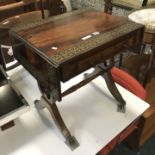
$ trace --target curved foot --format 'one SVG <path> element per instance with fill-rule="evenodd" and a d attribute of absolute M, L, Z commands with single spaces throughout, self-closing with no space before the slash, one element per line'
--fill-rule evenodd
<path fill-rule="evenodd" d="M 72 136 L 70 132 L 66 126 L 63 120 L 59 111 L 55 102 L 50 102 L 46 97 L 42 96 L 41 101 L 49 111 L 56 125 L 65 139 L 66 141 L 65 143 L 69 146 L 71 150 L 73 150 L 79 146 L 79 144 L 76 139 Z"/>
<path fill-rule="evenodd" d="M 125 113 L 126 109 L 126 103 L 122 96 L 121 95 L 114 82 L 112 78 L 112 76 L 110 72 L 111 71 L 107 71 L 103 76 L 103 77 L 105 80 L 108 88 L 110 92 L 117 101 L 118 101 L 117 106 L 117 111 L 120 112 Z"/>

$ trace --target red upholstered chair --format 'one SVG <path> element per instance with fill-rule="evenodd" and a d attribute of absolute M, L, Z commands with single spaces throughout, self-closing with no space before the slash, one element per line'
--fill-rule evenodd
<path fill-rule="evenodd" d="M 139 82 L 130 75 L 124 71 L 118 68 L 114 67 L 111 69 L 111 73 L 113 78 L 116 83 L 120 84 L 120 85 L 128 90 L 143 100 L 145 100 L 147 95 L 146 91 L 145 90 Z M 97 154 L 99 155 L 107 155 L 120 143 L 128 136 L 137 128 L 138 120 L 131 124 L 123 131 L 118 135 L 109 143 Z"/>
<path fill-rule="evenodd" d="M 143 100 L 145 100 L 147 95 L 146 91 L 143 87 L 136 79 L 126 72 L 118 68 L 114 67 L 111 69 L 111 73 L 113 78 L 116 83 L 120 84 L 120 85 L 128 90 Z"/>

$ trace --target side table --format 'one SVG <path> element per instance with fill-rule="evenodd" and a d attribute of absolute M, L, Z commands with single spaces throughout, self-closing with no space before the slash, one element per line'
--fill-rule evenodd
<path fill-rule="evenodd" d="M 118 110 L 124 112 L 126 103 L 117 89 L 109 71 L 113 64 L 105 71 L 103 67 L 103 62 L 113 57 L 124 49 L 132 48 L 134 50 L 138 50 L 141 46 L 144 29 L 143 26 L 127 20 L 126 18 L 116 17 L 93 10 L 79 10 L 81 11 L 76 11 L 51 18 L 33 23 L 13 28 L 10 32 L 10 35 L 12 39 L 14 54 L 15 58 L 37 79 L 40 89 L 42 92 L 42 97 L 40 103 L 47 107 L 61 132 L 70 148 L 75 149 L 78 145 L 77 141 L 71 134 L 65 124 L 60 114 L 56 104 L 56 101 L 60 102 L 64 96 L 68 95 L 74 92 L 91 81 L 95 78 L 100 75 L 105 78 L 109 90 L 117 101 L 117 106 Z M 61 82 L 66 82 L 76 76 L 92 67 L 96 68 L 94 73 L 85 75 L 85 79 L 74 85 L 65 91 L 61 93 Z"/>

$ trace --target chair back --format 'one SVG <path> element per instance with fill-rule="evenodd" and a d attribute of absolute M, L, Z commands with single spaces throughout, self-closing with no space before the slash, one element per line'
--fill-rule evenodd
<path fill-rule="evenodd" d="M 0 21 L 2 21 L 7 18 L 11 16 L 17 15 L 22 13 L 36 10 L 36 6 L 37 0 L 19 0 L 21 1 L 17 0 L 19 1 L 13 0 L 9 0 L 3 1 L 5 0 L 0 0 Z"/>

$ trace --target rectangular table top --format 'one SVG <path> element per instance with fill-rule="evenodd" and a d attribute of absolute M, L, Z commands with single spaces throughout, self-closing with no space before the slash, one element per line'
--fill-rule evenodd
<path fill-rule="evenodd" d="M 63 139 L 57 129 L 53 122 L 51 124 L 51 117 L 46 109 L 37 111 L 33 104 L 34 100 L 39 99 L 41 95 L 38 88 L 36 80 L 21 66 L 20 66 L 15 69 L 8 72 L 8 73 L 16 86 L 31 106 L 31 111 L 25 114 L 15 121 L 16 126 L 4 132 L 0 132 L 0 148 L 1 154 L 6 155 L 23 155 L 27 154 L 44 155 L 94 155 L 103 147 L 108 143 L 118 134 L 145 111 L 149 106 L 148 104 L 118 85 L 117 86 L 123 97 L 127 103 L 126 109 L 126 113 L 122 113 L 116 112 L 116 106 L 115 102 L 117 102 L 111 95 L 107 88 L 103 78 L 100 77 L 94 80 L 89 84 L 75 92 L 71 95 L 66 96 L 62 102 L 57 104 L 66 124 L 71 132 L 75 135 L 80 144 L 78 148 L 73 151 L 70 150 L 63 141 Z M 63 85 L 62 89 L 64 90 L 71 85 L 76 83 L 84 76 L 78 76 L 70 81 Z"/>
<path fill-rule="evenodd" d="M 79 11 L 75 11 L 61 15 L 49 18 L 44 20 L 36 21 L 33 23 L 20 25 L 20 26 L 13 29 L 12 32 L 18 38 L 22 40 L 26 44 L 30 46 L 41 56 L 46 59 L 50 61 L 57 66 L 58 66 L 76 57 L 86 55 L 84 54 L 93 50 L 98 47 L 107 45 L 113 41 L 124 36 L 129 34 L 138 29 L 142 28 L 142 26 L 127 20 L 127 18 L 121 17 L 112 16 L 104 13 L 93 10 L 81 10 Z"/>

